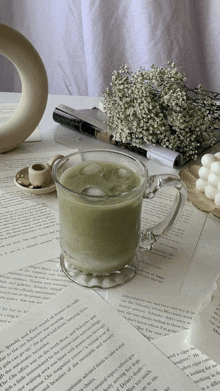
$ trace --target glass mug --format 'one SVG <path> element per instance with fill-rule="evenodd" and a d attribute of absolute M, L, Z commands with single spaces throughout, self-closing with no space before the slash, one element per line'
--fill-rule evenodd
<path fill-rule="evenodd" d="M 187 198 L 187 192 L 184 184 L 179 177 L 167 174 L 149 176 L 146 166 L 135 158 L 125 153 L 112 150 L 89 150 L 69 154 L 56 162 L 53 169 L 53 174 L 57 190 L 59 208 L 61 253 L 60 260 L 62 270 L 71 280 L 81 285 L 89 287 L 109 288 L 123 283 L 130 279 L 134 274 L 136 266 L 136 255 L 138 247 L 143 250 L 150 249 L 159 238 L 171 229 L 178 219 L 181 213 Z M 176 197 L 172 209 L 161 222 L 141 233 L 141 213 L 143 199 L 151 199 L 158 190 L 165 186 L 174 187 L 176 191 Z"/>

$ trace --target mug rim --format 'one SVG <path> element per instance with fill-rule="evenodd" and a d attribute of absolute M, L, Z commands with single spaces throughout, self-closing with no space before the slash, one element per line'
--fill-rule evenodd
<path fill-rule="evenodd" d="M 72 153 L 65 156 L 64 156 L 54 164 L 53 169 L 52 171 L 55 183 L 61 187 L 64 190 L 81 197 L 88 199 L 97 199 L 102 200 L 107 198 L 114 199 L 121 197 L 125 197 L 136 193 L 140 193 L 143 188 L 144 188 L 146 183 L 148 179 L 148 170 L 146 166 L 140 161 L 138 160 L 134 157 L 123 152 L 109 149 L 85 149 L 87 150 L 77 151 Z M 61 183 L 57 177 L 57 171 L 61 165 L 65 163 L 70 157 L 82 154 L 89 153 L 91 152 L 94 153 L 98 152 L 111 153 L 124 156 L 136 162 L 141 168 L 145 174 L 145 178 L 141 184 L 133 189 L 129 191 L 114 195 L 102 195 L 104 196 L 96 195 L 92 195 L 79 193 L 70 189 L 66 187 L 62 184 Z"/>

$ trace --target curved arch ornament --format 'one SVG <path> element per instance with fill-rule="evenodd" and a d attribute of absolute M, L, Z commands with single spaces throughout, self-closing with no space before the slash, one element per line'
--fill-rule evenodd
<path fill-rule="evenodd" d="M 0 24 L 0 53 L 13 63 L 19 74 L 21 81 L 22 90 L 21 99 L 15 114 L 5 123 L 0 128 L 0 154 L 11 150 L 15 148 L 27 138 L 35 130 L 41 119 L 45 110 L 48 96 L 48 84 L 46 72 L 44 65 L 38 53 L 30 42 L 20 33 L 14 29 L 4 24 Z"/>

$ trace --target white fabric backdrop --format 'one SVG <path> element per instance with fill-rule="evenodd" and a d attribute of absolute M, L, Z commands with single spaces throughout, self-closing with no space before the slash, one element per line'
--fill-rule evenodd
<path fill-rule="evenodd" d="M 141 66 L 147 69 L 153 64 L 164 67 L 169 60 L 175 62 L 179 70 L 186 73 L 189 86 L 196 86 L 201 83 L 207 88 L 216 91 L 220 91 L 220 0 L 214 0 L 61 0 L 0 0 L 0 23 L 4 23 L 18 30 L 30 40 L 39 53 L 45 65 L 49 83 L 49 92 L 53 94 L 62 94 L 100 96 L 110 82 L 112 70 L 119 68 L 120 64 L 128 64 L 131 70 L 135 71 Z M 0 91 L 20 91 L 20 79 L 14 67 L 0 55 Z"/>

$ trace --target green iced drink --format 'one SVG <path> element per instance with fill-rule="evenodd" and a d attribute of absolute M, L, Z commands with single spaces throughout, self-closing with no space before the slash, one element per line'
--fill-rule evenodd
<path fill-rule="evenodd" d="M 95 273 L 108 273 L 114 271 L 119 270 L 130 262 L 133 258 L 139 243 L 140 224 L 141 214 L 141 207 L 143 196 L 143 191 L 135 190 L 140 184 L 140 179 L 137 173 L 132 169 L 122 164 L 98 161 L 91 161 L 87 162 L 82 162 L 74 166 L 68 168 L 60 175 L 60 182 L 65 188 L 60 187 L 58 190 L 60 223 L 60 238 L 63 254 L 78 270 Z"/>

